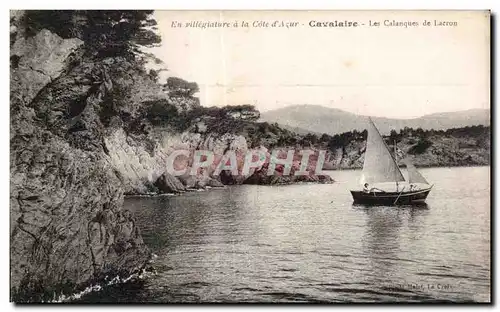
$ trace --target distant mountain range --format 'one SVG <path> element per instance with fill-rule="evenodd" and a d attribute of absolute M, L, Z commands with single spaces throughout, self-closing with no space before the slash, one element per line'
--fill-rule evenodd
<path fill-rule="evenodd" d="M 266 121 L 270 123 L 277 123 L 284 128 L 302 134 L 310 132 L 320 134 L 324 133 L 331 134 L 336 134 L 354 130 L 355 129 L 361 131 L 366 129 L 367 120 L 368 116 L 359 115 L 351 113 L 338 109 L 315 105 L 296 105 L 261 113 L 261 121 Z M 470 110 L 453 112 L 430 114 L 418 118 L 408 119 L 394 119 L 379 117 L 372 117 L 382 134 L 388 134 L 391 129 L 399 130 L 405 127 L 415 128 L 442 130 L 477 125 L 490 126 L 490 110 L 486 109 L 472 109 Z"/>

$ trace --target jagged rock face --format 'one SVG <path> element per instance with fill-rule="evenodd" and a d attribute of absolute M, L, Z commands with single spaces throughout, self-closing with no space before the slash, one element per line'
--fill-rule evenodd
<path fill-rule="evenodd" d="M 14 70 L 11 83 L 11 88 L 17 91 L 17 95 L 22 97 L 21 100 L 25 102 L 29 102 L 33 100 L 39 91 L 45 86 L 60 75 L 66 69 L 71 56 L 75 56 L 75 52 L 84 43 L 78 39 L 63 39 L 47 30 L 42 30 L 35 36 L 27 39 L 21 38 L 17 39 L 11 49 L 10 55 L 11 59 L 11 65 Z"/>
<path fill-rule="evenodd" d="M 106 136 L 105 142 L 112 165 L 119 174 L 125 189 L 125 192 L 131 194 L 140 194 L 147 193 L 146 184 L 153 183 L 166 171 L 167 157 L 178 145 L 177 143 L 181 141 L 178 134 L 168 133 L 160 134 L 160 138 L 156 139 L 152 138 L 141 138 L 137 139 L 129 135 L 122 129 L 118 129 Z M 152 151 L 148 150 L 150 145 L 154 145 Z"/>
<path fill-rule="evenodd" d="M 178 176 L 177 179 L 188 189 L 194 189 L 197 187 L 198 183 L 198 178 L 194 176 L 189 174 L 184 174 L 186 175 Z"/>
<path fill-rule="evenodd" d="M 207 183 L 207 186 L 212 187 L 224 187 L 224 184 L 221 182 L 215 179 L 209 179 Z"/>
<path fill-rule="evenodd" d="M 256 170 L 248 177 L 243 181 L 243 184 L 270 185 L 288 184 L 300 182 L 330 183 L 332 183 L 335 181 L 328 175 L 318 175 L 311 173 L 307 175 L 294 175 L 294 170 L 292 169 L 291 175 L 282 175 L 279 171 L 279 166 L 273 175 L 268 175 L 268 167 L 266 163 L 262 168 Z"/>
<path fill-rule="evenodd" d="M 74 149 L 65 142 L 45 132 L 32 140 L 26 141 L 16 139 L 12 141 L 11 188 L 11 279 L 12 287 L 23 292 L 37 292 L 43 287 L 47 291 L 62 291 L 58 285 L 69 283 L 76 287 L 92 279 L 99 279 L 109 274 L 127 274 L 140 269 L 148 258 L 148 252 L 130 214 L 121 210 L 122 198 L 121 184 L 111 170 L 109 165 L 91 154 Z M 38 294 L 33 294 L 33 298 L 19 298 L 23 300 L 36 299 Z"/>
<path fill-rule="evenodd" d="M 83 42 L 77 39 L 63 39 L 44 29 L 34 37 L 28 38 L 18 35 L 11 50 L 11 94 L 10 207 L 11 231 L 10 235 L 11 285 L 11 299 L 18 301 L 37 301 L 51 299 L 60 292 L 70 293 L 86 286 L 89 282 L 102 280 L 105 276 L 128 275 L 143 268 L 149 259 L 150 254 L 130 213 L 122 210 L 123 188 L 112 167 L 103 142 L 103 134 L 107 131 L 102 122 L 106 95 L 113 87 L 106 78 L 106 66 L 98 63 L 74 64 L 74 58 Z"/>
<path fill-rule="evenodd" d="M 366 147 L 366 142 L 362 142 L 354 141 L 346 146 L 334 149 L 332 153 L 333 158 L 332 165 L 333 169 L 362 168 L 364 160 L 364 154 Z"/>
<path fill-rule="evenodd" d="M 162 129 L 154 129 L 149 138 L 135 138 L 131 135 L 127 135 L 121 128 L 106 136 L 105 140 L 112 165 L 119 173 L 127 194 L 144 194 L 149 192 L 148 185 L 157 181 L 167 171 L 167 160 L 172 151 L 181 149 L 189 151 L 200 150 L 209 150 L 219 157 L 229 150 L 236 150 L 244 152 L 248 149 L 245 138 L 237 135 L 227 134 L 216 136 L 210 133 L 204 134 L 189 132 L 175 133 Z M 218 181 L 213 181 L 205 175 L 193 176 L 188 175 L 184 177 L 171 177 L 182 182 L 186 188 L 202 188 L 206 186 L 220 186 Z M 190 160 L 186 161 L 179 169 L 184 168 L 190 169 Z M 176 189 L 169 191 L 171 187 L 166 187 L 164 193 L 177 193 Z M 209 168 L 208 175 L 216 168 Z M 148 150 L 149 145 L 153 145 L 153 150 Z M 179 156 L 179 162 L 183 159 Z"/>
<path fill-rule="evenodd" d="M 219 178 L 222 184 L 227 185 L 234 185 L 241 184 L 246 180 L 244 179 L 248 178 L 240 175 L 236 176 L 232 175 L 230 171 L 226 170 L 222 170 L 219 176 Z"/>
<path fill-rule="evenodd" d="M 105 138 L 112 165 L 119 173 L 127 194 L 151 194 L 151 189 L 150 185 L 154 185 L 157 193 L 179 193 L 185 190 L 213 187 L 221 187 L 225 185 L 242 184 L 258 184 L 262 185 L 295 183 L 296 182 L 312 182 L 327 183 L 332 182 L 330 176 L 319 176 L 312 173 L 305 176 L 283 176 L 279 174 L 268 176 L 266 168 L 253 172 L 247 176 L 233 176 L 230 172 L 222 171 L 219 176 L 212 176 L 216 166 L 224 154 L 230 149 L 243 156 L 249 150 L 244 136 L 226 133 L 222 135 L 208 132 L 198 133 L 188 131 L 180 134 L 171 132 L 164 129 L 154 129 L 150 137 L 138 139 L 126 134 L 124 130 L 118 129 Z M 167 159 L 172 152 L 179 149 L 190 151 L 199 150 L 209 150 L 215 154 L 214 165 L 206 170 L 203 174 L 190 175 L 191 161 L 187 160 L 176 169 L 188 168 L 186 174 L 178 177 L 174 177 L 167 173 Z M 311 160 L 310 169 L 314 171 L 315 161 Z M 152 151 L 148 151 L 148 146 L 154 144 Z M 240 165 L 242 165 L 243 158 L 240 158 Z M 266 152 L 266 148 L 260 147 Z"/>
<path fill-rule="evenodd" d="M 185 187 L 177 178 L 170 174 L 166 172 L 160 176 L 156 181 L 154 184 L 162 193 L 179 193 L 184 192 L 186 188 Z"/>

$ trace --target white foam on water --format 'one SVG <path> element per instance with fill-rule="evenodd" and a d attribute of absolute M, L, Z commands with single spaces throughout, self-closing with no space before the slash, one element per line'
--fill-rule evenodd
<path fill-rule="evenodd" d="M 62 294 L 58 296 L 54 293 L 54 299 L 47 302 L 49 303 L 65 303 L 80 299 L 80 298 L 91 293 L 98 292 L 102 290 L 106 287 L 118 284 L 123 284 L 128 282 L 133 279 L 143 279 L 147 278 L 156 274 L 153 270 L 153 272 L 147 271 L 143 269 L 140 273 L 135 273 L 125 278 L 121 278 L 117 276 L 110 280 L 101 284 L 91 285 L 79 292 L 71 295 L 66 295 Z M 156 258 L 158 256 L 153 254 L 152 258 Z"/>

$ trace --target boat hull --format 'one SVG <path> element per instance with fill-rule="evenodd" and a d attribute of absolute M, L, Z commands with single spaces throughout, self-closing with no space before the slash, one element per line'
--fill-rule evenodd
<path fill-rule="evenodd" d="M 431 189 L 411 191 L 412 192 L 374 192 L 368 193 L 361 191 L 351 191 L 354 201 L 354 203 L 362 204 L 375 205 L 408 205 L 421 203 L 425 202 L 426 199 Z"/>

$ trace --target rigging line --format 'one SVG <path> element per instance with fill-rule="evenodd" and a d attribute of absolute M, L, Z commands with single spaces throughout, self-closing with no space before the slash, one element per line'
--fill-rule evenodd
<path fill-rule="evenodd" d="M 405 185 L 396 199 L 394 203 L 394 206 L 400 197 L 406 186 Z"/>
<path fill-rule="evenodd" d="M 397 151 L 396 140 L 394 140 L 394 156 L 396 163 L 396 167 L 397 165 Z M 397 180 L 396 182 L 396 191 L 400 190 L 399 189 L 399 185 Z"/>

